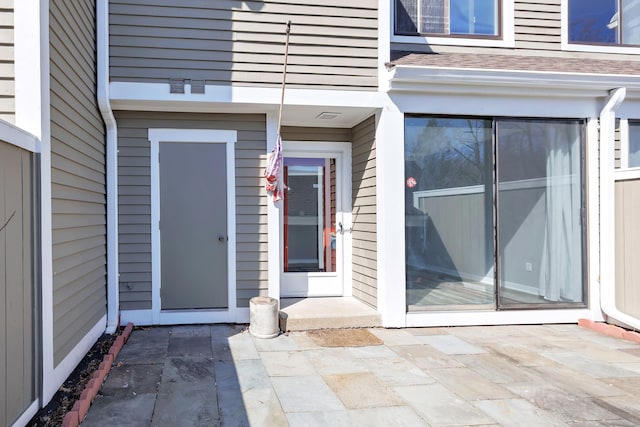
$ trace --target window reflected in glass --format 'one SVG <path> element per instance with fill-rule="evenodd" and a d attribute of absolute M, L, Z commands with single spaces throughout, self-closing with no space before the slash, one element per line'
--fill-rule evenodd
<path fill-rule="evenodd" d="M 575 43 L 617 45 L 640 45 L 640 1 L 636 0 L 569 0 L 568 11 L 569 35 L 569 43 Z"/>
<path fill-rule="evenodd" d="M 498 21 L 500 4 L 498 0 L 395 0 L 395 33 L 408 35 L 427 34 L 442 36 L 455 35 L 480 36 L 499 36 L 499 26 Z"/>

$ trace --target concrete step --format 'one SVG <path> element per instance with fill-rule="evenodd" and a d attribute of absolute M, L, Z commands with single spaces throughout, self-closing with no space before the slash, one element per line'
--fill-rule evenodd
<path fill-rule="evenodd" d="M 327 329 L 373 327 L 381 327 L 381 316 L 375 309 L 352 297 L 322 297 L 320 298 L 285 298 L 280 300 L 280 329 L 284 331 L 298 331 L 320 329 Z"/>

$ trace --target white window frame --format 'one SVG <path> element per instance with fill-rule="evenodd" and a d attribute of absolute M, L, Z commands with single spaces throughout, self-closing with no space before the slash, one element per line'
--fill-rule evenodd
<path fill-rule="evenodd" d="M 627 170 L 635 170 L 640 171 L 640 166 L 631 166 L 630 163 L 630 125 L 629 121 L 633 122 L 635 126 L 640 123 L 640 119 L 629 119 L 625 118 L 620 120 L 620 169 Z"/>
<path fill-rule="evenodd" d="M 390 21 L 391 43 L 405 43 L 429 45 L 446 45 L 461 46 L 484 47 L 515 47 L 515 40 L 514 29 L 515 25 L 514 16 L 514 0 L 501 0 L 501 22 L 497 24 L 502 37 L 498 39 L 480 36 L 466 37 L 463 35 L 450 36 L 400 35 L 395 35 L 395 0 L 391 0 L 390 15 Z"/>
<path fill-rule="evenodd" d="M 640 54 L 640 46 L 607 45 L 578 43 L 570 43 L 568 39 L 569 25 L 569 0 L 561 0 L 561 49 L 567 51 L 602 53 L 633 54 Z"/>

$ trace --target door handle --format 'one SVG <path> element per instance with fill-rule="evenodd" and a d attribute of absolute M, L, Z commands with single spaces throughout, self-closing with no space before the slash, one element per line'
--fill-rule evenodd
<path fill-rule="evenodd" d="M 346 232 L 350 232 L 351 230 L 351 228 L 345 229 L 343 226 L 342 222 L 340 222 L 338 223 L 339 231 L 342 235 L 343 234 Z"/>
<path fill-rule="evenodd" d="M 220 242 L 224 242 L 228 239 L 226 237 L 222 235 L 218 235 L 218 241 Z"/>

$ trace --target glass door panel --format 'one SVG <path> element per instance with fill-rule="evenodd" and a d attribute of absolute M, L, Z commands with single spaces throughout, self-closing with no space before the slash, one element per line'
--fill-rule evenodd
<path fill-rule="evenodd" d="M 339 227 L 344 219 L 343 204 L 343 171 L 339 168 L 344 167 L 341 154 L 328 154 L 324 156 L 302 150 L 296 151 L 285 151 L 283 175 L 285 186 L 282 214 L 283 265 L 280 287 L 282 297 L 341 296 L 343 293 L 343 246 L 345 229 Z"/>
<path fill-rule="evenodd" d="M 407 303 L 410 309 L 444 309 L 448 307 L 495 308 L 494 260 L 492 121 L 479 119 L 420 117 L 406 117 L 405 128 L 405 215 Z"/>
<path fill-rule="evenodd" d="M 335 164 L 335 159 L 315 158 L 284 158 L 284 169 L 285 194 L 284 203 L 284 272 L 336 272 L 335 222 L 336 208 L 335 189 L 336 185 L 335 180 L 336 171 Z"/>
<path fill-rule="evenodd" d="M 498 120 L 497 125 L 497 218 L 499 282 L 498 306 L 504 308 L 522 306 L 579 303 L 584 301 L 583 280 L 583 231 L 582 160 L 581 145 L 583 122 L 576 120 Z"/>

